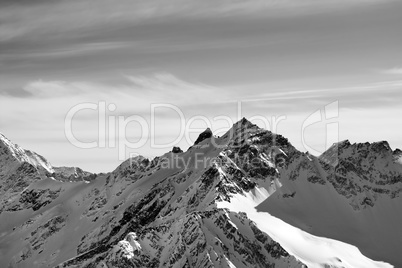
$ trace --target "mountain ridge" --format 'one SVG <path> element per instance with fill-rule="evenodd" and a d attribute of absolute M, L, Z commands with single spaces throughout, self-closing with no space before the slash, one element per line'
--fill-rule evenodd
<path fill-rule="evenodd" d="M 243 118 L 221 137 L 207 137 L 184 152 L 175 153 L 169 152 L 153 159 L 141 157 L 126 160 L 113 171 L 87 180 L 57 180 L 49 174 L 34 181 L 23 191 L 16 193 L 13 200 L 1 204 L 0 213 L 0 257 L 2 266 L 28 267 L 34 260 L 36 267 L 201 267 L 305 267 L 320 267 L 325 264 L 340 267 L 351 261 L 345 253 L 336 249 L 340 244 L 336 241 L 325 242 L 331 254 L 320 259 L 312 259 L 308 253 L 295 250 L 295 245 L 260 224 L 259 216 L 271 221 L 265 214 L 267 202 L 276 208 L 280 207 L 284 212 L 293 211 L 290 201 L 309 195 L 316 186 L 329 188 L 334 200 L 354 211 L 367 211 L 377 206 L 360 205 L 353 209 L 354 200 L 360 200 L 358 195 L 346 187 L 337 192 L 335 177 L 331 178 L 331 172 L 336 174 L 334 165 L 298 151 L 281 135 L 262 129 Z M 303 230 L 314 233 L 315 229 L 308 228 L 304 218 L 294 214 L 286 213 L 278 217 L 287 221 L 290 214 L 299 222 L 291 223 Z M 249 198 L 242 203 L 253 202 L 248 212 L 231 208 L 229 203 L 245 197 Z M 392 267 L 365 258 L 357 252 L 355 258 L 361 261 L 362 267 Z M 380 261 L 388 258 L 383 252 L 377 255 L 367 249 L 366 252 Z M 292 187 L 294 181 L 308 186 L 307 190 Z M 9 243 L 22 239 L 22 248 Z M 252 212 L 254 206 L 261 208 L 264 213 Z M 323 248 L 322 244 L 308 244 L 316 249 Z M 65 243 L 62 238 L 70 235 L 69 243 Z M 399 192 L 392 198 L 399 199 Z M 363 191 L 374 192 L 372 188 Z M 349 200 L 346 194 L 353 194 Z M 382 193 L 381 198 L 372 201 L 383 200 Z M 274 210 L 269 212 L 276 216 Z"/>

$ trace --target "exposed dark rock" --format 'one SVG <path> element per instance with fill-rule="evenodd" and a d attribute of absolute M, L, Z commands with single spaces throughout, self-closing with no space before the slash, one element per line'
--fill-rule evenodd
<path fill-rule="evenodd" d="M 217 201 L 230 201 L 234 195 L 243 195 L 262 186 L 274 191 L 278 181 L 285 180 L 298 183 L 325 184 L 350 200 L 355 209 L 368 209 L 375 205 L 377 196 L 387 195 L 395 199 L 400 193 L 401 174 L 392 170 L 388 173 L 382 170 L 373 175 L 373 165 L 364 165 L 364 161 L 371 163 L 381 152 L 381 158 L 388 153 L 393 160 L 401 155 L 400 151 L 391 152 L 386 143 L 352 145 L 348 142 L 340 143 L 326 161 L 298 151 L 282 136 L 259 128 L 244 118 L 233 126 L 232 136 L 224 136 L 228 143 L 223 149 L 208 147 L 198 151 L 208 153 L 208 157 L 215 159 L 203 168 L 193 168 L 191 160 L 188 169 L 162 167 L 165 158 L 184 159 L 188 154 L 168 155 L 150 160 L 140 156 L 125 161 L 114 171 L 104 176 L 92 183 L 74 182 L 76 192 L 86 188 L 84 195 L 70 195 L 82 210 L 80 224 L 91 223 L 90 228 L 76 228 L 77 232 L 84 229 L 76 246 L 76 256 L 61 263 L 54 263 L 50 266 L 69 267 L 220 267 L 233 261 L 243 267 L 303 267 L 301 263 L 288 254 L 280 245 L 260 229 L 243 213 L 236 213 L 227 209 L 218 209 Z M 14 175 L 16 186 L 22 191 L 16 194 L 15 202 L 8 205 L 9 211 L 30 208 L 34 210 L 44 209 L 35 213 L 44 214 L 53 209 L 45 220 L 41 214 L 18 226 L 15 233 L 27 228 L 32 237 L 25 240 L 32 243 L 18 254 L 23 264 L 32 263 L 38 254 L 48 254 L 44 240 L 57 232 L 63 233 L 63 227 L 74 220 L 58 214 L 66 211 L 60 201 L 54 206 L 48 205 L 71 186 L 59 193 L 28 188 L 31 182 L 43 179 L 34 166 L 25 163 L 18 170 L 19 174 L 29 175 L 30 180 L 24 181 L 25 176 Z M 131 232 L 135 232 L 143 249 L 130 250 L 126 236 Z M 286 204 L 295 201 L 304 193 L 288 189 L 279 198 L 286 198 Z M 212 131 L 208 129 L 200 134 L 195 144 L 212 137 Z M 178 147 L 173 147 L 172 153 L 177 154 L 183 151 Z M 80 175 L 86 172 L 76 168 L 76 174 Z M 74 175 L 65 177 L 64 181 L 73 180 Z M 71 183 L 50 181 L 62 185 Z M 210 152 L 217 152 L 212 157 Z"/>
<path fill-rule="evenodd" d="M 208 128 L 200 134 L 194 144 L 195 145 L 199 143 L 208 138 L 212 137 L 212 132 L 210 128 Z"/>
<path fill-rule="evenodd" d="M 180 147 L 175 147 L 177 146 L 173 147 L 172 152 L 173 153 L 182 153 L 183 152 Z"/>

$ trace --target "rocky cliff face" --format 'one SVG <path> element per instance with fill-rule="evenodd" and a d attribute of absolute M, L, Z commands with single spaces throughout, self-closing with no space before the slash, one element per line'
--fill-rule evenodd
<path fill-rule="evenodd" d="M 385 149 L 385 153 L 373 152 L 367 154 L 370 160 L 379 163 L 375 172 L 355 155 L 364 151 L 351 148 L 339 149 L 339 155 L 332 157 L 336 153 L 334 148 L 319 158 L 299 152 L 282 136 L 259 128 L 243 118 L 219 139 L 209 134 L 185 152 L 176 150 L 151 160 L 140 156 L 126 161 L 112 172 L 95 176 L 78 170 L 50 168 L 44 175 L 34 166 L 18 172 L 14 171 L 1 178 L 2 183 L 17 175 L 26 184 L 14 191 L 15 195 L 12 200 L 4 199 L 0 211 L 0 267 L 11 267 L 198 267 L 307 267 L 287 251 L 248 217 L 247 212 L 236 212 L 220 206 L 220 202 L 230 202 L 234 196 L 245 196 L 262 188 L 269 197 L 262 205 L 272 199 L 274 204 L 280 200 L 296 200 L 299 196 L 312 194 L 293 186 L 292 183 L 304 182 L 332 189 L 331 193 L 350 207 L 352 211 L 373 208 L 361 202 L 364 194 L 375 192 L 377 197 L 371 200 L 375 203 L 383 194 L 390 198 L 398 198 L 400 169 L 398 165 L 393 166 L 385 161 L 398 162 L 398 153 Z M 366 188 L 353 181 L 353 174 L 375 174 L 375 178 L 363 178 Z M 337 173 L 361 187 L 362 191 L 356 191 L 356 185 L 350 188 L 338 178 Z M 345 173 L 346 162 L 351 162 L 360 169 L 349 169 Z M 389 192 L 380 192 L 376 189 L 389 189 Z"/>
<path fill-rule="evenodd" d="M 402 239 L 401 227 L 402 217 L 395 211 L 401 211 L 402 207 L 401 197 L 402 185 L 402 165 L 400 159 L 400 149 L 392 150 L 387 142 L 365 143 L 352 144 L 346 140 L 334 145 L 318 157 L 303 153 L 296 153 L 289 160 L 286 167 L 279 170 L 282 187 L 269 198 L 257 207 L 261 211 L 265 211 L 284 220 L 289 223 L 313 234 L 332 238 L 350 243 L 357 246 L 364 254 L 372 258 L 387 261 L 398 267 L 402 266 L 402 260 L 399 256 L 399 243 Z"/>
<path fill-rule="evenodd" d="M 85 180 L 89 180 L 95 178 L 94 174 L 82 170 L 78 168 L 58 167 L 54 167 L 42 156 L 34 152 L 24 149 L 8 140 L 4 135 L 0 133 L 0 212 L 5 211 L 13 211 L 30 208 L 36 210 L 45 204 L 51 203 L 57 197 L 60 190 L 46 189 L 29 189 L 31 185 L 48 178 L 56 179 L 60 181 Z"/>
<path fill-rule="evenodd" d="M 322 164 L 326 169 L 328 173 L 334 175 L 329 177 L 329 180 L 338 192 L 348 198 L 353 208 L 357 210 L 370 206 L 374 206 L 377 199 L 387 196 L 392 199 L 398 197 L 402 189 L 402 166 L 398 159 L 398 150 L 393 151 L 386 141 L 371 143 L 350 144 L 350 141 L 344 141 L 334 145 L 322 155 L 319 158 L 324 164 Z M 325 164 L 329 164 L 332 168 L 329 167 Z"/>
<path fill-rule="evenodd" d="M 45 174 L 53 171 L 51 165 L 41 156 L 33 152 L 24 149 L 13 143 L 0 133 L 0 197 L 1 195 L 0 204 L 0 211 L 3 211 L 7 204 L 21 197 L 18 195 L 32 183 L 40 180 L 46 177 Z"/>

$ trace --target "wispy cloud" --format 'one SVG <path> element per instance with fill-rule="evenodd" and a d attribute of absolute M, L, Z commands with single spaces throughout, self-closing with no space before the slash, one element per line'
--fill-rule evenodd
<path fill-rule="evenodd" d="M 57 97 L 66 95 L 75 94 L 81 90 L 73 83 L 69 83 L 64 81 L 45 81 L 39 80 L 35 81 L 29 83 L 23 87 L 23 90 L 29 94 L 28 96 L 43 98 Z"/>
<path fill-rule="evenodd" d="M 116 110 L 106 112 L 112 116 L 124 116 L 139 115 L 149 121 L 150 113 L 150 104 L 155 103 L 175 104 L 183 113 L 187 120 L 195 115 L 201 115 L 220 126 L 222 121 L 212 121 L 217 116 L 222 115 L 237 119 L 237 100 L 242 101 L 242 116 L 251 117 L 260 115 L 270 119 L 272 115 L 286 115 L 288 119 L 281 126 L 280 132 L 298 144 L 299 126 L 310 113 L 333 101 L 339 100 L 341 113 L 344 117 L 343 121 L 351 125 L 348 129 L 348 135 L 357 129 L 355 125 L 362 126 L 364 120 L 370 120 L 363 131 L 370 132 L 374 123 L 377 130 L 389 133 L 398 133 L 389 127 L 389 122 L 399 120 L 398 110 L 400 105 L 402 81 L 393 81 L 332 88 L 310 89 L 277 89 L 264 85 L 254 87 L 245 85 L 241 90 L 234 89 L 232 85 L 213 85 L 169 73 L 164 72 L 148 75 L 125 75 L 120 81 L 113 84 L 88 81 L 33 80 L 22 87 L 21 92 L 13 93 L 18 98 L 18 105 L 9 99 L 10 91 L 0 97 L 0 113 L 8 115 L 6 119 L 1 118 L 0 126 L 19 135 L 29 129 L 30 133 L 36 132 L 35 138 L 42 148 L 44 139 L 55 141 L 59 147 L 71 151 L 71 155 L 76 154 L 81 156 L 80 151 L 66 147 L 70 146 L 64 138 L 64 119 L 68 111 L 76 105 L 85 102 L 96 103 L 106 100 L 108 104 L 116 104 Z M 85 140 L 95 140 L 98 134 L 98 111 L 88 110 L 77 113 L 74 117 L 74 127 L 79 138 Z M 155 134 L 160 138 L 168 138 L 175 134 L 179 126 L 179 116 L 175 111 L 161 108 L 155 116 L 159 128 Z M 59 153 L 52 144 L 44 154 L 57 158 Z M 89 165 L 87 158 L 94 160 L 88 155 L 79 160 Z M 145 153 L 155 154 L 152 148 L 143 148 Z M 132 123 L 129 133 L 135 134 L 136 125 Z M 111 161 L 110 168 L 118 163 Z M 179 145 L 183 147 L 190 145 L 183 143 Z M 112 153 L 109 157 L 117 155 Z"/>
<path fill-rule="evenodd" d="M 20 89 L 13 91 L 9 89 L 0 91 L 0 95 L 24 98 L 65 98 L 71 96 L 84 95 L 94 100 L 100 100 L 104 98 L 116 98 L 120 100 L 134 97 L 138 106 L 146 109 L 152 103 L 161 102 L 174 104 L 184 108 L 189 107 L 195 110 L 221 106 L 239 101 L 246 103 L 280 103 L 278 108 L 283 111 L 302 109 L 318 102 L 323 102 L 337 100 L 349 107 L 379 107 L 399 104 L 397 96 L 401 96 L 402 80 L 388 81 L 332 88 L 296 89 L 270 88 L 269 85 L 250 86 L 244 85 L 241 90 L 229 85 L 223 86 L 215 86 L 196 81 L 189 82 L 169 73 L 157 73 L 150 75 L 125 75 L 120 82 L 113 84 L 85 81 L 50 81 L 38 80 L 30 82 Z M 298 105 L 295 105 L 294 101 L 298 101 Z"/>
<path fill-rule="evenodd" d="M 110 84 L 86 81 L 53 81 L 37 80 L 29 82 L 21 88 L 18 88 L 13 90 L 9 89 L 0 91 L 0 95 L 10 96 L 24 98 L 63 98 L 83 94 L 99 98 L 106 96 L 126 95 L 133 96 L 147 104 L 156 101 L 162 101 L 180 104 L 181 103 L 185 104 L 189 101 L 198 102 L 216 102 L 229 97 L 224 88 L 220 88 L 205 84 L 196 82 L 189 82 L 181 79 L 169 73 L 158 73 L 147 76 L 141 75 L 138 76 L 126 75 L 123 80 L 114 84 Z"/>
<path fill-rule="evenodd" d="M 58 48 L 44 50 L 40 50 L 31 52 L 27 55 L 22 55 L 25 57 L 34 57 L 43 59 L 47 57 L 62 57 L 77 56 L 85 54 L 91 54 L 99 52 L 102 52 L 106 50 L 116 49 L 120 49 L 127 46 L 134 46 L 133 42 L 102 42 L 98 43 L 89 43 L 68 45 L 62 46 Z M 19 57 L 15 53 L 14 57 Z"/>
<path fill-rule="evenodd" d="M 382 70 L 381 73 L 395 75 L 402 75 L 402 67 L 393 67 L 395 68 L 385 69 L 387 70 Z"/>
<path fill-rule="evenodd" d="M 179 101 L 186 102 L 190 99 L 195 100 L 209 100 L 221 97 L 223 89 L 200 83 L 185 81 L 169 73 L 159 73 L 149 76 L 127 76 L 127 78 L 132 84 L 128 86 L 134 90 L 138 90 L 144 94 L 148 94 L 149 98 L 173 101 Z"/>
<path fill-rule="evenodd" d="M 112 29 L 118 25 L 133 25 L 154 20 L 165 20 L 213 17 L 218 18 L 243 15 L 252 13 L 276 16 L 285 16 L 291 14 L 314 12 L 321 10 L 337 8 L 346 8 L 352 5 L 363 5 L 386 2 L 388 1 L 360 0 L 349 0 L 337 1 L 331 0 L 319 1 L 309 0 L 305 1 L 293 0 L 284 1 L 264 0 L 238 1 L 217 1 L 175 0 L 167 2 L 161 0 L 139 1 L 119 0 L 121 1 L 101 0 L 94 2 L 90 0 L 76 1 L 51 1 L 47 0 L 29 1 L 1 1 L 2 5 L 0 12 L 3 21 L 0 34 L 4 39 L 11 39 L 20 35 L 41 35 L 54 32 L 56 38 L 65 33 L 76 33 L 100 27 Z M 68 16 L 60 16 L 60 14 L 68 14 Z M 14 34 L 9 30 L 14 28 Z M 42 8 L 46 4 L 46 9 Z"/>

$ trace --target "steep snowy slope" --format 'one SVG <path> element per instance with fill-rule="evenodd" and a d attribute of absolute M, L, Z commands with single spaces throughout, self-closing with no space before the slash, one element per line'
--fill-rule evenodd
<path fill-rule="evenodd" d="M 19 197 L 20 193 L 33 182 L 44 178 L 46 173 L 53 172 L 52 166 L 41 156 L 33 152 L 25 150 L 13 143 L 0 133 L 0 212 L 4 210 L 4 206 L 8 203 Z"/>
<path fill-rule="evenodd" d="M 53 172 L 52 166 L 48 163 L 46 159 L 39 155 L 35 153 L 28 150 L 23 149 L 9 140 L 0 132 L 0 163 L 1 171 L 0 176 L 5 176 L 9 173 L 14 171 L 23 163 L 28 163 L 36 168 L 41 171 Z"/>
<path fill-rule="evenodd" d="M 371 260 L 363 255 L 355 246 L 335 240 L 314 236 L 279 219 L 267 213 L 262 212 L 255 209 L 261 201 L 265 199 L 264 190 L 256 188 L 256 191 L 251 191 L 245 195 L 240 194 L 233 196 L 230 202 L 226 202 L 218 203 L 218 206 L 230 209 L 232 211 L 248 211 L 247 216 L 256 223 L 257 227 L 277 241 L 288 253 L 294 256 L 311 268 L 330 267 L 376 268 L 381 268 L 392 267 L 392 265 L 385 263 Z"/>
<path fill-rule="evenodd" d="M 89 182 L 62 182 L 47 178 L 33 183 L 22 193 L 20 198 L 8 205 L 5 211 L 0 214 L 0 266 L 23 267 L 52 267 L 58 264 L 62 267 L 89 267 L 106 265 L 108 267 L 133 267 L 137 265 L 144 267 L 251 267 L 302 267 L 301 263 L 287 253 L 267 235 L 259 230 L 245 215 L 217 208 L 215 200 L 228 199 L 232 191 L 239 192 L 252 187 L 252 183 L 241 178 L 223 178 L 216 160 L 222 150 L 217 148 L 207 139 L 194 146 L 185 153 L 168 153 L 151 161 L 141 157 L 128 160 L 113 172 L 99 177 Z M 29 193 L 29 203 L 42 204 L 44 206 L 31 207 L 27 205 L 25 193 Z M 216 142 L 225 143 L 225 138 Z"/>
<path fill-rule="evenodd" d="M 334 145 L 319 158 L 306 154 L 300 154 L 290 159 L 286 168 L 280 171 L 283 187 L 257 207 L 258 211 L 268 212 L 290 224 L 315 235 L 327 237 L 346 242 L 356 246 L 367 256 L 374 259 L 386 261 L 398 267 L 402 267 L 402 259 L 400 255 L 400 249 L 402 238 L 402 202 L 400 194 L 402 187 L 402 165 L 399 161 L 399 150 L 392 151 L 386 142 L 358 144 L 350 144 L 347 140 Z"/>
<path fill-rule="evenodd" d="M 0 213 L 5 210 L 15 210 L 14 203 L 22 200 L 24 208 L 39 208 L 44 202 L 50 202 L 43 193 L 52 192 L 47 189 L 42 189 L 36 192 L 28 189 L 30 185 L 34 183 L 50 177 L 60 180 L 88 180 L 93 179 L 95 175 L 77 168 L 68 168 L 64 167 L 60 168 L 54 167 L 43 157 L 34 152 L 24 149 L 8 140 L 4 135 L 0 133 Z M 43 202 L 39 201 L 40 198 Z"/>
<path fill-rule="evenodd" d="M 53 176 L 54 177 L 61 180 L 75 180 L 92 179 L 94 178 L 94 174 L 82 170 L 82 169 L 74 167 L 54 167 L 42 156 L 34 152 L 22 148 L 16 144 L 13 143 L 2 134 L 0 132 L 0 188 L 0 193 L 10 189 L 18 191 L 22 189 L 19 185 L 15 185 L 16 181 L 15 176 L 23 172 L 25 178 L 23 187 L 28 185 L 26 183 L 32 182 L 26 178 L 29 174 L 37 179 Z M 12 176 L 12 188 L 7 182 L 10 178 Z"/>
<path fill-rule="evenodd" d="M 214 267 L 305 267 L 304 263 L 311 267 L 392 267 L 388 264 L 374 261 L 362 255 L 356 247 L 337 241 L 311 235 L 264 212 L 266 204 L 275 203 L 280 198 L 285 203 L 302 195 L 304 199 L 324 198 L 329 192 L 337 202 L 358 212 L 368 205 L 355 206 L 356 200 L 343 195 L 341 187 L 335 188 L 335 179 L 326 177 L 333 165 L 299 152 L 283 137 L 261 129 L 244 119 L 234 125 L 232 129 L 220 138 L 202 134 L 194 145 L 186 152 L 176 149 L 152 160 L 140 156 L 127 160 L 111 173 L 88 177 L 77 169 L 61 169 L 53 168 L 53 172 L 29 182 L 28 186 L 20 190 L 12 200 L 8 200 L 0 212 L 0 267 Z M 308 232 L 312 231 L 300 215 L 309 212 L 309 206 L 295 211 L 297 222 L 290 223 Z M 379 254 L 374 260 L 384 261 L 385 255 Z M 372 225 L 373 231 L 379 233 L 378 225 Z M 300 187 L 291 188 L 293 182 L 300 183 Z M 358 241 L 365 240 L 364 236 L 355 235 Z M 397 231 L 398 227 L 389 225 L 391 231 Z M 64 174 L 61 180 L 54 174 Z M 73 178 L 76 173 L 80 179 L 65 179 Z M 326 188 L 317 190 L 316 185 Z M 325 233 L 319 236 L 331 237 Z"/>

